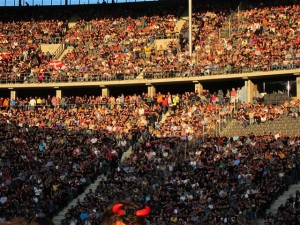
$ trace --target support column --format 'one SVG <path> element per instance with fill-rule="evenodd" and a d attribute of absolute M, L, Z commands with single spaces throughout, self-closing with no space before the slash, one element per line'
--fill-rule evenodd
<path fill-rule="evenodd" d="M 198 94 L 202 92 L 203 90 L 203 85 L 202 84 L 198 82 L 199 83 L 195 83 L 195 93 L 199 93 Z"/>
<path fill-rule="evenodd" d="M 297 99 L 300 99 L 300 77 L 296 77 L 296 87 Z"/>
<path fill-rule="evenodd" d="M 253 101 L 253 97 L 257 97 L 258 89 L 256 84 L 255 84 L 250 80 L 245 80 L 246 96 L 246 102 L 248 103 L 252 103 Z"/>
<path fill-rule="evenodd" d="M 156 88 L 152 85 L 150 85 L 147 87 L 148 91 L 148 96 L 154 97 L 156 93 Z"/>
<path fill-rule="evenodd" d="M 15 90 L 11 90 L 10 93 L 10 99 L 12 99 L 16 100 L 17 94 Z"/>
<path fill-rule="evenodd" d="M 57 98 L 61 99 L 62 97 L 62 90 L 58 89 L 57 91 L 56 89 L 56 98 Z"/>
<path fill-rule="evenodd" d="M 110 95 L 109 89 L 107 87 L 103 87 L 102 90 L 102 97 L 109 97 Z"/>

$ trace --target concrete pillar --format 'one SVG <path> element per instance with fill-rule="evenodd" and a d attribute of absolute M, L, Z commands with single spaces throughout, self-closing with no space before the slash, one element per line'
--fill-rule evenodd
<path fill-rule="evenodd" d="M 56 98 L 57 98 L 61 99 L 62 97 L 62 90 L 58 89 L 57 91 L 56 89 Z"/>
<path fill-rule="evenodd" d="M 253 97 L 257 97 L 258 92 L 258 88 L 256 84 L 255 84 L 250 80 L 245 80 L 246 94 L 246 102 L 248 103 L 252 103 L 253 101 Z"/>
<path fill-rule="evenodd" d="M 300 99 L 300 77 L 296 77 L 296 87 L 297 99 Z"/>
<path fill-rule="evenodd" d="M 195 83 L 195 93 L 201 93 L 203 90 L 203 85 L 200 83 Z"/>
<path fill-rule="evenodd" d="M 153 85 L 149 85 L 148 88 L 148 96 L 154 97 L 156 93 L 156 89 Z"/>
<path fill-rule="evenodd" d="M 249 80 L 245 80 L 246 95 L 246 103 L 252 103 L 252 99 L 251 88 L 251 80 L 249 83 Z"/>
<path fill-rule="evenodd" d="M 11 90 L 10 93 L 10 99 L 14 99 L 15 100 L 17 96 L 17 94 L 15 90 Z"/>
<path fill-rule="evenodd" d="M 103 87 L 102 90 L 102 97 L 109 97 L 110 95 L 109 89 L 107 87 Z"/>

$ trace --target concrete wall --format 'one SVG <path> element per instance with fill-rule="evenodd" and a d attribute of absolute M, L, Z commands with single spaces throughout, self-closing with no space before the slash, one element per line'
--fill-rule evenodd
<path fill-rule="evenodd" d="M 49 51 L 52 55 L 57 49 L 58 49 L 61 44 L 41 44 L 41 50 L 46 53 L 47 52 Z"/>

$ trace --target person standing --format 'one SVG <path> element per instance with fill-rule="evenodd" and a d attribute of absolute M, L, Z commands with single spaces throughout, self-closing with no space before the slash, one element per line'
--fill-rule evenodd
<path fill-rule="evenodd" d="M 35 98 L 32 97 L 29 102 L 30 110 L 35 110 L 36 105 L 36 101 Z"/>
<path fill-rule="evenodd" d="M 224 94 L 222 90 L 220 90 L 222 89 L 218 90 L 218 94 L 217 95 L 219 102 L 220 105 L 224 104 L 223 103 L 224 98 Z"/>
<path fill-rule="evenodd" d="M 236 103 L 236 98 L 237 94 L 235 88 L 232 88 L 231 92 L 230 93 L 230 103 Z"/>

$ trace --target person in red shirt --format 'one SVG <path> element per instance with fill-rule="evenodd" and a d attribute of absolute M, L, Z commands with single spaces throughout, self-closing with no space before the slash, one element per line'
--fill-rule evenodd
<path fill-rule="evenodd" d="M 212 104 L 215 106 L 217 101 L 217 96 L 215 92 L 211 97 Z"/>
<path fill-rule="evenodd" d="M 236 92 L 235 88 L 232 88 L 231 92 L 230 93 L 230 103 L 235 103 L 236 97 Z"/>
<path fill-rule="evenodd" d="M 165 114 L 167 112 L 168 108 L 169 104 L 168 106 L 168 99 L 164 97 L 163 96 L 162 105 L 163 113 Z"/>

